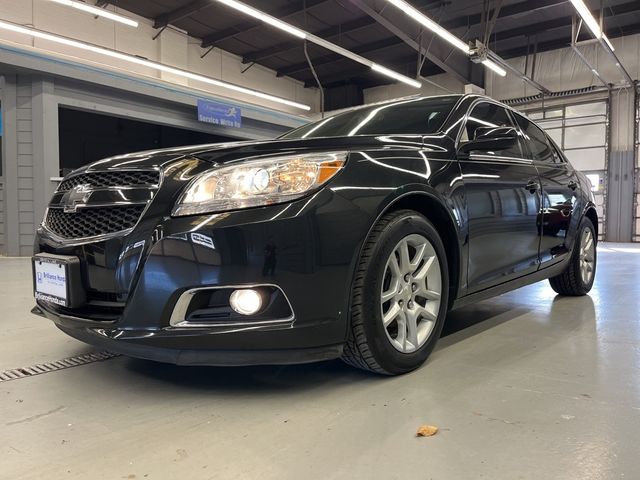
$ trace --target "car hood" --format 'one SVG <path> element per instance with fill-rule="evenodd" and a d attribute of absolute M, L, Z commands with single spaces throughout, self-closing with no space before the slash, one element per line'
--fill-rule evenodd
<path fill-rule="evenodd" d="M 307 139 L 278 139 L 272 140 L 231 142 L 152 150 L 116 156 L 97 161 L 75 172 L 98 170 L 154 168 L 161 168 L 179 159 L 190 156 L 214 164 L 221 164 L 242 159 L 277 154 L 294 154 L 309 151 L 324 151 L 335 150 L 352 151 L 387 148 L 402 149 L 421 149 L 427 151 L 445 152 L 452 148 L 454 142 L 445 135 L 422 136 L 418 135 L 378 135 L 374 136 L 334 137 Z"/>

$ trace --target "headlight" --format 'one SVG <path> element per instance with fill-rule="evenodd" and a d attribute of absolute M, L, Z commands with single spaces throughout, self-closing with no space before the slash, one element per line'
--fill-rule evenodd
<path fill-rule="evenodd" d="M 233 165 L 216 168 L 197 177 L 186 189 L 173 211 L 173 216 L 182 216 L 281 203 L 299 198 L 328 182 L 343 166 L 347 156 L 347 152 L 290 155 L 243 162 Z"/>

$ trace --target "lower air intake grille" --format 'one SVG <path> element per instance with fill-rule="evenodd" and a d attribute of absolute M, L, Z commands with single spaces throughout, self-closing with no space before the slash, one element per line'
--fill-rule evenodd
<path fill-rule="evenodd" d="M 136 205 L 134 206 L 120 206 L 93 208 L 83 208 L 74 213 L 66 213 L 60 208 L 49 208 L 45 222 L 47 228 L 62 238 L 77 239 L 120 232 L 134 227 L 138 221 L 146 205 Z"/>

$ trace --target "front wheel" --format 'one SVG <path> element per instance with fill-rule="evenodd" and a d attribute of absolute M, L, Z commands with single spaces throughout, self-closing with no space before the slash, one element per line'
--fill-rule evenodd
<path fill-rule="evenodd" d="M 383 374 L 394 375 L 411 371 L 423 364 L 433 349 L 440 335 L 447 311 L 449 282 L 447 258 L 441 238 L 433 225 L 423 216 L 412 210 L 400 210 L 386 215 L 377 223 L 365 245 L 354 281 L 351 314 L 351 329 L 342 359 L 350 365 Z"/>
<path fill-rule="evenodd" d="M 550 284 L 554 291 L 561 295 L 570 296 L 582 296 L 587 294 L 591 290 L 595 278 L 597 258 L 595 229 L 590 219 L 586 217 L 582 219 L 575 242 L 571 258 L 567 267 L 564 272 L 557 276 L 549 279 Z"/>

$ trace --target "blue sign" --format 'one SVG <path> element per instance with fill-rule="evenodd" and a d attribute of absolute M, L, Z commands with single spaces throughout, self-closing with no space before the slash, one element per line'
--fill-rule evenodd
<path fill-rule="evenodd" d="M 236 106 L 202 99 L 197 100 L 198 121 L 228 127 L 241 128 L 242 121 L 240 108 Z"/>

